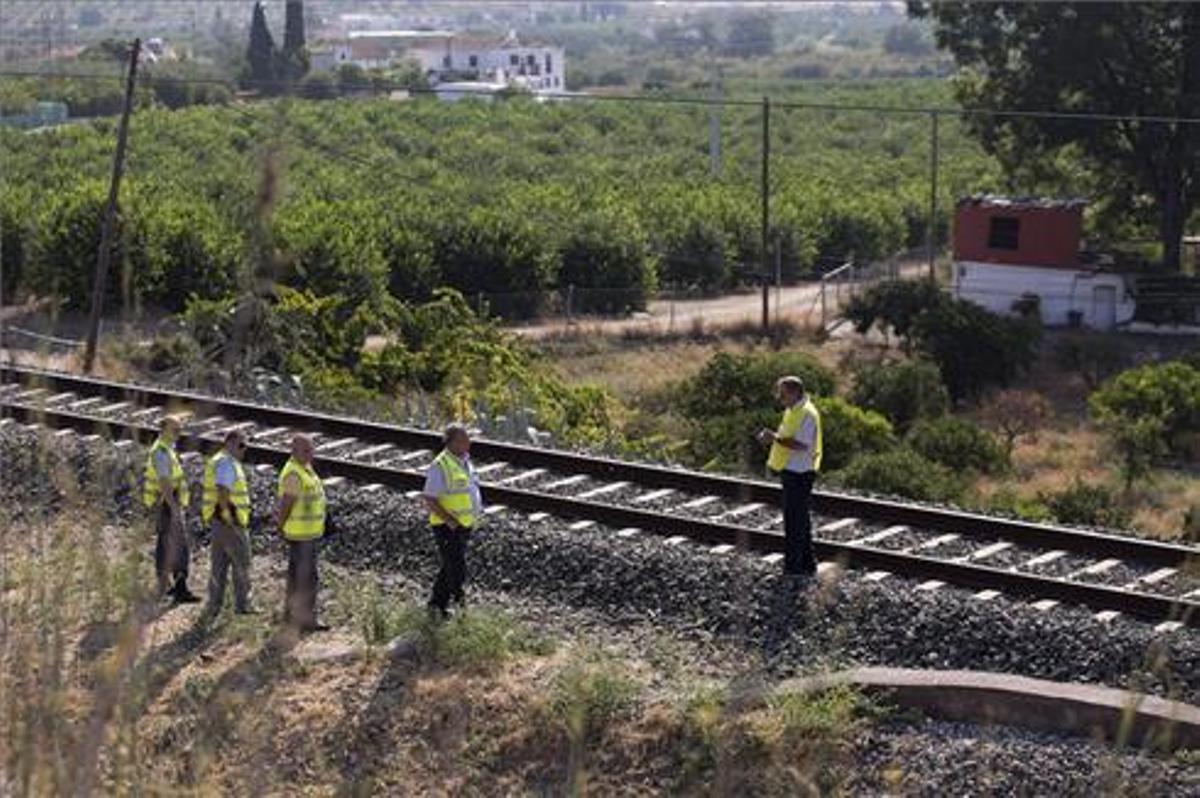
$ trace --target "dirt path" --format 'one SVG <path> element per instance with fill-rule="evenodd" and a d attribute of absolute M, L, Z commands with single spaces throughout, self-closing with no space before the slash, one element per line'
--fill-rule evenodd
<path fill-rule="evenodd" d="M 569 322 L 564 318 L 550 319 L 511 328 L 513 332 L 533 338 L 561 333 L 565 329 L 594 331 L 599 334 L 620 334 L 628 332 L 651 332 L 660 333 L 693 329 L 699 325 L 710 328 L 760 323 L 762 311 L 762 295 L 754 290 L 712 298 L 680 300 L 653 300 L 646 311 L 627 318 L 576 317 Z M 820 323 L 820 283 L 807 283 L 778 290 L 771 288 L 769 299 L 771 320 L 783 317 L 797 324 Z"/>

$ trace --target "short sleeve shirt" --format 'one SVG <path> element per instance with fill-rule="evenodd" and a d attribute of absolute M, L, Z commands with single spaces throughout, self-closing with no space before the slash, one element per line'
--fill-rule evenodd
<path fill-rule="evenodd" d="M 215 469 L 215 482 L 217 486 L 224 488 L 228 490 L 232 490 L 236 483 L 236 471 L 231 457 L 222 457 L 217 461 Z"/>
<path fill-rule="evenodd" d="M 172 467 L 170 454 L 164 448 L 159 448 L 154 451 L 153 456 L 153 460 L 155 472 L 160 479 L 170 479 L 172 475 Z"/>
<path fill-rule="evenodd" d="M 295 473 L 291 473 L 283 480 L 283 493 L 287 496 L 298 497 L 302 489 L 302 484 L 299 476 Z"/>
<path fill-rule="evenodd" d="M 446 492 L 446 484 L 444 471 L 434 462 L 427 470 L 423 491 L 423 495 L 429 498 L 436 499 Z M 462 462 L 468 473 L 470 481 L 469 488 L 474 514 L 478 515 L 482 510 L 482 497 L 474 469 L 469 458 L 463 458 Z"/>

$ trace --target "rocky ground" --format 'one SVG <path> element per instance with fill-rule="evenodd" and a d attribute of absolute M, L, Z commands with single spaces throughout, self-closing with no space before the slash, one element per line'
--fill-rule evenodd
<path fill-rule="evenodd" d="M 855 664 L 980 669 L 1143 689 L 1200 702 L 1200 637 L 1191 631 L 1162 636 L 1135 620 L 1098 623 L 1087 610 L 1040 612 L 1002 598 L 982 603 L 955 589 L 916 593 L 911 583 L 895 578 L 868 584 L 852 573 L 807 590 L 788 589 L 770 565 L 743 555 L 716 556 L 689 544 L 666 546 L 651 535 L 617 539 L 604 529 L 568 530 L 566 523 L 503 512 L 489 518 L 471 549 L 473 601 L 573 650 L 604 651 L 636 672 L 642 707 L 677 703 L 681 686 L 769 684 L 784 677 Z M 858 727 L 843 739 L 838 755 L 845 764 L 842 787 L 853 794 L 1199 794 L 1200 768 L 1192 756 L 1153 757 L 1007 728 L 985 728 L 890 716 Z M 329 639 L 348 643 L 358 638 L 364 585 L 378 592 L 388 606 L 420 606 L 436 560 L 419 504 L 402 494 L 347 485 L 331 489 L 333 532 L 325 547 L 324 612 L 339 629 Z M 123 475 L 133 456 L 71 438 L 51 439 L 11 424 L 0 430 L 0 473 L 8 522 L 24 526 L 65 507 L 71 490 L 89 494 L 117 529 L 137 515 Z M 324 712 L 347 723 L 380 713 L 380 686 L 396 674 L 375 662 L 333 672 L 332 666 L 317 665 L 284 689 L 292 711 L 344 742 L 354 739 L 314 716 Z M 655 724 L 643 714 L 609 732 L 590 767 L 593 790 L 627 792 L 691 791 L 700 785 L 679 778 L 654 745 L 627 747 L 628 735 L 650 735 Z M 269 612 L 251 632 L 233 622 L 208 665 L 231 665 L 225 682 L 246 678 L 257 701 L 261 662 L 248 655 L 276 619 Z M 281 552 L 257 511 L 253 522 L 259 602 L 274 611 L 282 578 Z M 435 693 L 462 688 L 473 717 L 484 724 L 500 722 L 481 707 L 497 697 L 475 677 L 426 673 L 421 683 Z M 497 781 L 463 781 L 466 793 L 555 791 L 553 774 L 545 781 L 490 763 Z M 418 738 L 406 738 L 405 762 L 423 762 L 414 784 L 434 785 L 455 769 Z M 502 678 L 512 696 L 536 696 L 545 686 L 545 668 L 536 657 Z M 186 638 L 195 608 L 183 608 L 163 623 L 164 647 Z M 269 508 L 275 475 L 254 472 L 255 510 Z M 340 777 L 367 771 L 387 793 L 388 767 L 341 762 Z M 521 739 L 488 754 L 535 763 Z M 184 684 L 206 672 L 203 658 L 169 679 Z M 160 713 L 154 733 L 167 744 L 179 734 Z M 208 562 L 200 547 L 192 588 L 201 589 Z M 330 694 L 316 703 L 301 686 L 327 685 Z M 754 782 L 752 791 L 791 792 L 779 783 Z M 702 791 L 722 794 L 719 761 L 715 781 Z"/>

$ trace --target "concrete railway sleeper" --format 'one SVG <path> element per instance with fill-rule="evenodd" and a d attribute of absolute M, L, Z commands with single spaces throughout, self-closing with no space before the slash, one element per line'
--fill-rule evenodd
<path fill-rule="evenodd" d="M 1194 549 L 1121 537 L 1124 551 L 1138 555 L 1125 562 L 1116 558 L 1069 558 L 1065 552 L 1081 552 L 1081 546 L 1064 546 L 1041 553 L 1026 551 L 1027 542 L 997 541 L 987 536 L 919 530 L 895 522 L 879 530 L 864 530 L 857 516 L 827 521 L 819 527 L 816 550 L 826 570 L 835 565 L 865 570 L 864 579 L 880 579 L 892 574 L 922 580 L 916 589 L 929 590 L 948 584 L 975 589 L 979 601 L 1003 594 L 1030 599 L 1036 608 L 1049 610 L 1061 602 L 1091 607 L 1107 618 L 1123 613 L 1160 622 L 1165 631 L 1185 625 L 1200 626 L 1200 593 L 1179 573 Z M 774 511 L 763 501 L 728 504 L 716 492 L 682 495 L 676 490 L 636 482 L 641 467 L 634 467 L 616 482 L 598 484 L 585 473 L 564 477 L 540 466 L 514 465 L 511 451 L 501 450 L 484 484 L 493 511 L 524 511 L 603 524 L 631 535 L 631 529 L 662 536 L 671 544 L 687 540 L 711 546 L 717 554 L 741 549 L 774 558 L 782 548 L 782 533 L 772 529 Z M 299 412 L 265 408 L 263 418 L 245 418 L 253 406 L 240 403 L 240 412 L 202 418 L 183 441 L 184 448 L 210 445 L 232 426 L 250 431 L 249 462 L 279 466 L 286 460 L 285 440 L 291 429 L 319 430 L 317 464 L 325 476 L 409 491 L 419 490 L 424 482 L 420 467 L 432 454 L 433 432 L 406 442 L 382 441 L 376 433 L 399 428 L 341 420 L 331 429 L 325 418 Z M 120 402 L 86 402 L 62 384 L 30 389 L 26 384 L 0 386 L 0 402 L 15 421 L 89 433 L 101 432 L 113 438 L 149 440 L 156 432 L 154 414 L 146 414 L 139 397 Z M 159 392 L 172 400 L 156 406 L 180 408 L 188 396 Z M 1065 560 L 1070 569 L 1039 574 L 1038 567 Z M 988 542 L 955 548 L 960 539 L 978 537 Z M 1154 591 L 1157 585 L 1183 585 L 1169 594 Z M 765 526 L 748 525 L 746 518 L 768 516 Z M 709 486 L 709 475 L 693 475 L 695 486 Z M 573 463 L 595 459 L 554 452 Z M 1165 551 L 1173 552 L 1175 565 L 1162 565 Z M 1117 572 L 1119 583 L 1104 583 L 1104 575 Z M 651 487 L 657 508 L 644 500 Z M 626 498 L 625 505 L 611 501 L 618 493 Z M 509 446 L 486 441 L 480 448 Z M 1076 531 L 1045 527 L 1067 536 Z M 540 481 L 557 492 L 551 493 L 537 487 Z M 294 425 L 281 424 L 280 412 Z"/>

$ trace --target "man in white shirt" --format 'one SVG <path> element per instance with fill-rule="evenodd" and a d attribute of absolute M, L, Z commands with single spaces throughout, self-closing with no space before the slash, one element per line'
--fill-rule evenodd
<path fill-rule="evenodd" d="M 430 522 L 438 547 L 440 567 L 432 589 L 429 605 L 431 615 L 442 618 L 449 616 L 449 604 L 453 601 L 461 605 L 465 604 L 464 585 L 466 577 L 466 552 L 472 530 L 476 528 L 482 515 L 483 507 L 478 481 L 469 457 L 470 439 L 468 430 L 460 424 L 450 424 L 444 432 L 444 447 L 428 469 L 423 494 L 430 516 Z"/>

